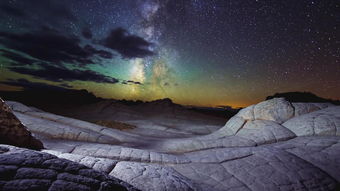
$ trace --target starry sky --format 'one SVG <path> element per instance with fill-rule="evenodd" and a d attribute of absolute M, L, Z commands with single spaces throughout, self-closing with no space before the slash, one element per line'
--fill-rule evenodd
<path fill-rule="evenodd" d="M 0 90 L 18 90 L 35 87 L 56 87 L 72 89 L 86 89 L 98 96 L 107 98 L 149 101 L 167 97 L 180 104 L 206 106 L 230 105 L 236 107 L 246 106 L 264 100 L 266 96 L 279 92 L 298 91 L 309 91 L 326 98 L 340 99 L 340 15 L 339 2 L 335 0 L 287 0 L 283 1 L 271 0 L 0 0 Z"/>

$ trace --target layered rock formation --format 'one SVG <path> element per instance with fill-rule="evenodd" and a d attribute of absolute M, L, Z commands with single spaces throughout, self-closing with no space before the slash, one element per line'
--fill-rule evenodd
<path fill-rule="evenodd" d="M 8 144 L 17 146 L 22 147 L 34 149 L 41 149 L 43 148 L 43 144 L 38 140 L 31 135 L 31 134 L 26 128 L 17 118 L 12 112 L 10 108 L 6 105 L 4 101 L 0 98 L 0 144 Z"/>
<path fill-rule="evenodd" d="M 138 191 L 130 185 L 118 179 L 109 176 L 105 174 L 91 169 L 83 165 L 64 159 L 57 158 L 56 156 L 45 153 L 28 150 L 6 145 L 0 145 L 0 190 L 9 191 L 27 190 L 38 191 L 58 191 L 62 190 L 75 191 L 88 191 L 92 190 L 105 191 Z"/>
<path fill-rule="evenodd" d="M 134 132 L 124 132 L 81 121 L 36 110 L 15 102 L 9 102 L 16 116 L 33 132 L 39 136 L 46 148 L 45 152 L 70 160 L 109 174 L 122 180 L 141 190 L 218 190 L 335 190 L 340 181 L 340 139 L 339 135 L 340 115 L 340 106 L 324 103 L 292 103 L 280 98 L 275 98 L 243 109 L 226 123 L 224 127 L 202 136 L 194 136 L 183 138 L 146 137 Z M 154 128 L 149 128 L 151 134 Z"/>

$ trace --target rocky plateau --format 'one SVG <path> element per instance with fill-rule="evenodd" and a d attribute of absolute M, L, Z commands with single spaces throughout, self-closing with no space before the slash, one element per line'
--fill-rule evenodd
<path fill-rule="evenodd" d="M 182 112 L 180 108 L 164 111 L 161 116 L 151 116 L 146 111 L 159 110 L 165 106 L 154 103 L 149 104 L 148 109 L 142 108 L 132 111 L 125 108 L 109 107 L 107 103 L 101 103 L 102 107 L 97 105 L 87 106 L 98 113 L 94 115 L 87 114 L 84 109 L 79 108 L 79 112 L 73 114 L 77 119 L 50 113 L 12 101 L 1 102 L 0 119 L 1 144 L 0 149 L 0 190 L 141 190 L 145 191 L 198 190 L 206 191 L 243 190 L 257 191 L 268 190 L 272 191 L 307 190 L 339 190 L 340 174 L 340 107 L 329 103 L 302 103 L 290 102 L 282 98 L 274 98 L 242 109 L 222 126 L 220 120 L 215 121 L 201 114 L 194 115 L 190 112 Z M 124 130 L 115 129 L 80 120 L 86 117 L 97 120 L 113 119 L 134 125 L 136 128 Z M 124 115 L 114 116 L 117 110 L 124 111 Z M 148 120 L 142 119 L 138 112 L 144 113 Z M 28 150 L 35 149 L 40 151 Z"/>

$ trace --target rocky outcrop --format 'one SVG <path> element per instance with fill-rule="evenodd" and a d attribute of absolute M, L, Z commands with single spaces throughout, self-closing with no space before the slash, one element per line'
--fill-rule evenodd
<path fill-rule="evenodd" d="M 98 163 L 103 163 L 102 157 L 106 158 L 105 164 L 114 164 L 111 168 L 109 174 L 125 181 L 141 190 L 158 190 L 162 191 L 191 190 L 200 190 L 207 191 L 214 190 L 218 191 L 231 190 L 250 190 L 255 191 L 270 190 L 274 191 L 289 190 L 336 190 L 336 186 L 340 179 L 340 160 L 339 156 L 340 146 L 340 140 L 336 137 L 297 137 L 297 138 L 275 144 L 271 144 L 254 147 L 240 147 L 218 148 L 197 151 L 180 154 L 167 154 L 116 146 L 94 145 L 88 150 L 89 145 L 78 146 L 69 154 L 56 153 L 59 157 L 66 156 L 71 160 L 74 159 L 84 164 L 88 160 L 79 160 L 80 157 L 91 156 L 98 159 Z M 100 165 L 94 165 L 94 169 L 102 167 Z"/>
<path fill-rule="evenodd" d="M 118 179 L 109 176 L 105 174 L 91 169 L 83 165 L 64 159 L 57 158 L 57 157 L 46 153 L 38 152 L 5 145 L 0 145 L 0 190 L 13 191 L 30 191 L 37 190 L 42 191 L 46 190 L 51 191 L 73 191 L 71 190 L 78 191 L 107 191 L 111 190 L 120 191 L 133 191 L 137 190 L 130 185 Z"/>
<path fill-rule="evenodd" d="M 111 175 L 121 179 L 143 190 L 154 191 L 164 190 L 165 187 L 169 190 L 192 191 L 197 189 L 191 180 L 182 175 L 173 169 L 173 168 L 155 164 L 150 164 L 131 162 L 120 162 L 114 169 L 110 174 Z"/>
<path fill-rule="evenodd" d="M 171 111 L 168 115 L 163 113 L 162 116 L 155 116 L 150 118 L 142 117 L 147 111 L 137 110 L 137 106 L 133 109 L 114 104 L 110 102 L 100 105 L 103 102 L 87 107 L 81 108 L 79 112 L 73 112 L 90 121 L 104 120 L 105 121 L 122 121 L 137 127 L 126 131 L 132 133 L 128 134 L 113 128 L 108 128 L 88 122 L 71 118 L 40 111 L 34 108 L 29 107 L 17 102 L 5 101 L 13 110 L 16 116 L 29 128 L 31 132 L 53 138 L 86 141 L 114 144 L 118 144 L 122 142 L 135 142 L 142 139 L 162 136 L 163 137 L 188 137 L 199 134 L 206 134 L 214 131 L 224 124 L 226 120 L 216 119 L 216 118 L 190 112 L 185 114 Z M 147 107 L 153 112 L 152 107 Z M 139 136 L 136 140 L 135 135 Z M 138 114 L 138 120 L 136 112 Z M 145 103 L 144 105 L 149 105 Z"/>
<path fill-rule="evenodd" d="M 245 138 L 255 142 L 258 145 L 272 143 L 290 139 L 296 136 L 317 135 L 340 135 L 336 133 L 340 127 L 339 117 L 340 113 L 340 107 L 327 103 L 291 103 L 282 98 L 274 98 L 243 109 L 235 116 L 228 121 L 224 127 L 213 133 L 214 137 L 236 136 Z M 314 128 L 316 132 L 314 134 Z"/>
<path fill-rule="evenodd" d="M 317 111 L 305 114 L 291 119 L 282 124 L 285 127 L 293 132 L 298 136 L 306 136 L 321 135 L 336 136 L 340 136 L 340 106 L 336 106 L 334 107 L 330 107 Z"/>
<path fill-rule="evenodd" d="M 16 146 L 34 149 L 41 149 L 43 148 L 43 144 L 38 140 L 32 136 L 32 135 L 26 128 L 17 118 L 12 112 L 10 108 L 6 105 L 4 101 L 0 98 L 0 143 L 3 144 L 8 144 Z"/>
<path fill-rule="evenodd" d="M 294 109 L 290 102 L 289 102 L 282 98 L 275 98 L 270 100 L 262 102 L 259 103 L 254 106 L 254 119 L 257 120 L 268 120 L 276 122 L 280 124 L 294 116 Z"/>
<path fill-rule="evenodd" d="M 309 92 L 287 92 L 283 93 L 277 93 L 271 96 L 269 96 L 265 99 L 268 100 L 280 97 L 280 98 L 284 98 L 288 101 L 294 103 L 294 102 L 301 103 L 331 103 L 335 105 L 340 105 L 340 100 L 325 99 L 314 94 Z"/>
<path fill-rule="evenodd" d="M 141 190 L 157 190 L 161 191 L 184 190 L 222 191 L 229 190 L 250 190 L 254 191 L 271 190 L 275 191 L 290 190 L 336 190 L 340 180 L 340 152 L 339 121 L 340 107 L 325 103 L 291 103 L 279 97 L 244 108 L 221 128 L 211 133 L 201 136 L 194 136 L 183 138 L 165 138 L 154 133 L 152 138 L 138 135 L 131 132 L 122 132 L 93 124 L 40 111 L 12 102 L 11 106 L 20 120 L 24 122 L 31 131 L 42 136 L 42 140 L 47 149 L 42 151 L 82 164 L 87 167 L 106 173 L 123 180 Z M 79 132 L 86 132 L 91 139 L 86 139 L 81 135 L 75 136 Z M 52 137 L 58 131 L 63 131 L 59 137 Z M 148 129 L 150 133 L 154 132 L 152 128 Z M 163 128 L 157 132 L 165 132 Z M 159 123 L 164 121 L 157 119 Z M 141 127 L 137 125 L 137 130 Z M 144 128 L 148 128 L 147 124 Z"/>
<path fill-rule="evenodd" d="M 134 135 L 130 134 L 114 129 L 98 125 L 84 121 L 74 119 L 49 113 L 37 110 L 37 109 L 28 107 L 20 103 L 14 102 L 5 102 L 13 109 L 14 113 L 20 120 L 30 131 L 43 137 L 54 139 L 76 140 L 77 141 L 92 142 L 112 144 L 118 144 L 124 142 L 139 142 L 139 139 Z"/>
<path fill-rule="evenodd" d="M 274 98 L 274 99 L 258 103 L 258 104 L 250 106 L 241 110 L 227 122 L 225 126 L 214 132 L 208 135 L 195 138 L 176 140 L 168 140 L 162 143 L 163 150 L 170 152 L 184 152 L 221 147 L 227 147 L 250 146 L 273 143 L 290 139 L 296 136 L 291 130 L 281 124 L 295 116 L 295 110 L 294 106 L 283 98 Z"/>

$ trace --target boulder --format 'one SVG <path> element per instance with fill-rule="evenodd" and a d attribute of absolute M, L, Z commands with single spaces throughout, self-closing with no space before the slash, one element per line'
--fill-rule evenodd
<path fill-rule="evenodd" d="M 332 106 L 334 107 L 329 107 L 303 115 L 293 118 L 289 120 L 282 124 L 282 125 L 290 130 L 299 136 L 325 135 L 340 136 L 340 106 Z"/>
<path fill-rule="evenodd" d="M 21 147 L 29 148 L 38 150 L 43 148 L 43 144 L 31 134 L 12 112 L 12 110 L 6 105 L 4 101 L 0 98 L 0 143 L 3 144 L 7 144 L 16 146 Z"/>
<path fill-rule="evenodd" d="M 137 191 L 134 187 L 116 178 L 108 176 L 107 174 L 96 171 L 85 166 L 65 159 L 60 159 L 53 155 L 41 152 L 4 145 L 0 145 L 0 171 L 0 190 L 13 191 L 21 190 L 22 191 L 30 191 L 34 190 L 45 191 L 68 191 L 72 190 L 77 191 L 107 191 L 111 190 L 120 191 Z"/>
<path fill-rule="evenodd" d="M 250 105 L 252 106 L 249 106 L 240 110 L 236 115 L 237 116 L 243 118 L 245 120 L 254 120 L 255 118 L 254 111 L 255 105 Z"/>
<path fill-rule="evenodd" d="M 243 127 L 236 135 L 244 138 L 252 140 L 258 144 L 256 145 L 273 143 L 275 142 L 287 140 L 295 137 L 295 134 L 288 129 L 275 122 L 266 120 L 255 120 L 253 121 L 248 121 Z"/>
<path fill-rule="evenodd" d="M 206 136 L 211 139 L 217 139 L 234 135 L 253 141 L 258 145 L 263 144 L 267 144 L 290 139 L 296 136 L 327 135 L 339 135 L 339 119 L 340 111 L 330 103 L 291 103 L 282 98 L 275 98 L 273 99 L 264 101 L 254 105 L 252 105 L 241 110 L 227 122 L 225 126 L 211 134 Z"/>
<path fill-rule="evenodd" d="M 274 121 L 280 124 L 293 117 L 294 115 L 294 109 L 291 103 L 287 101 L 283 98 L 275 98 L 273 99 L 258 103 L 254 108 L 254 115 L 255 119 L 262 120 L 269 120 Z"/>
<path fill-rule="evenodd" d="M 294 117 L 295 117 L 305 114 L 315 111 L 319 110 L 320 108 L 313 103 L 292 103 L 293 106 L 295 110 Z"/>
<path fill-rule="evenodd" d="M 235 135 L 243 126 L 246 122 L 246 119 L 243 118 L 238 116 L 235 116 L 228 120 L 228 121 L 225 125 L 225 126 L 216 131 L 209 135 L 208 136 L 215 139 L 220 138 L 226 136 Z"/>

